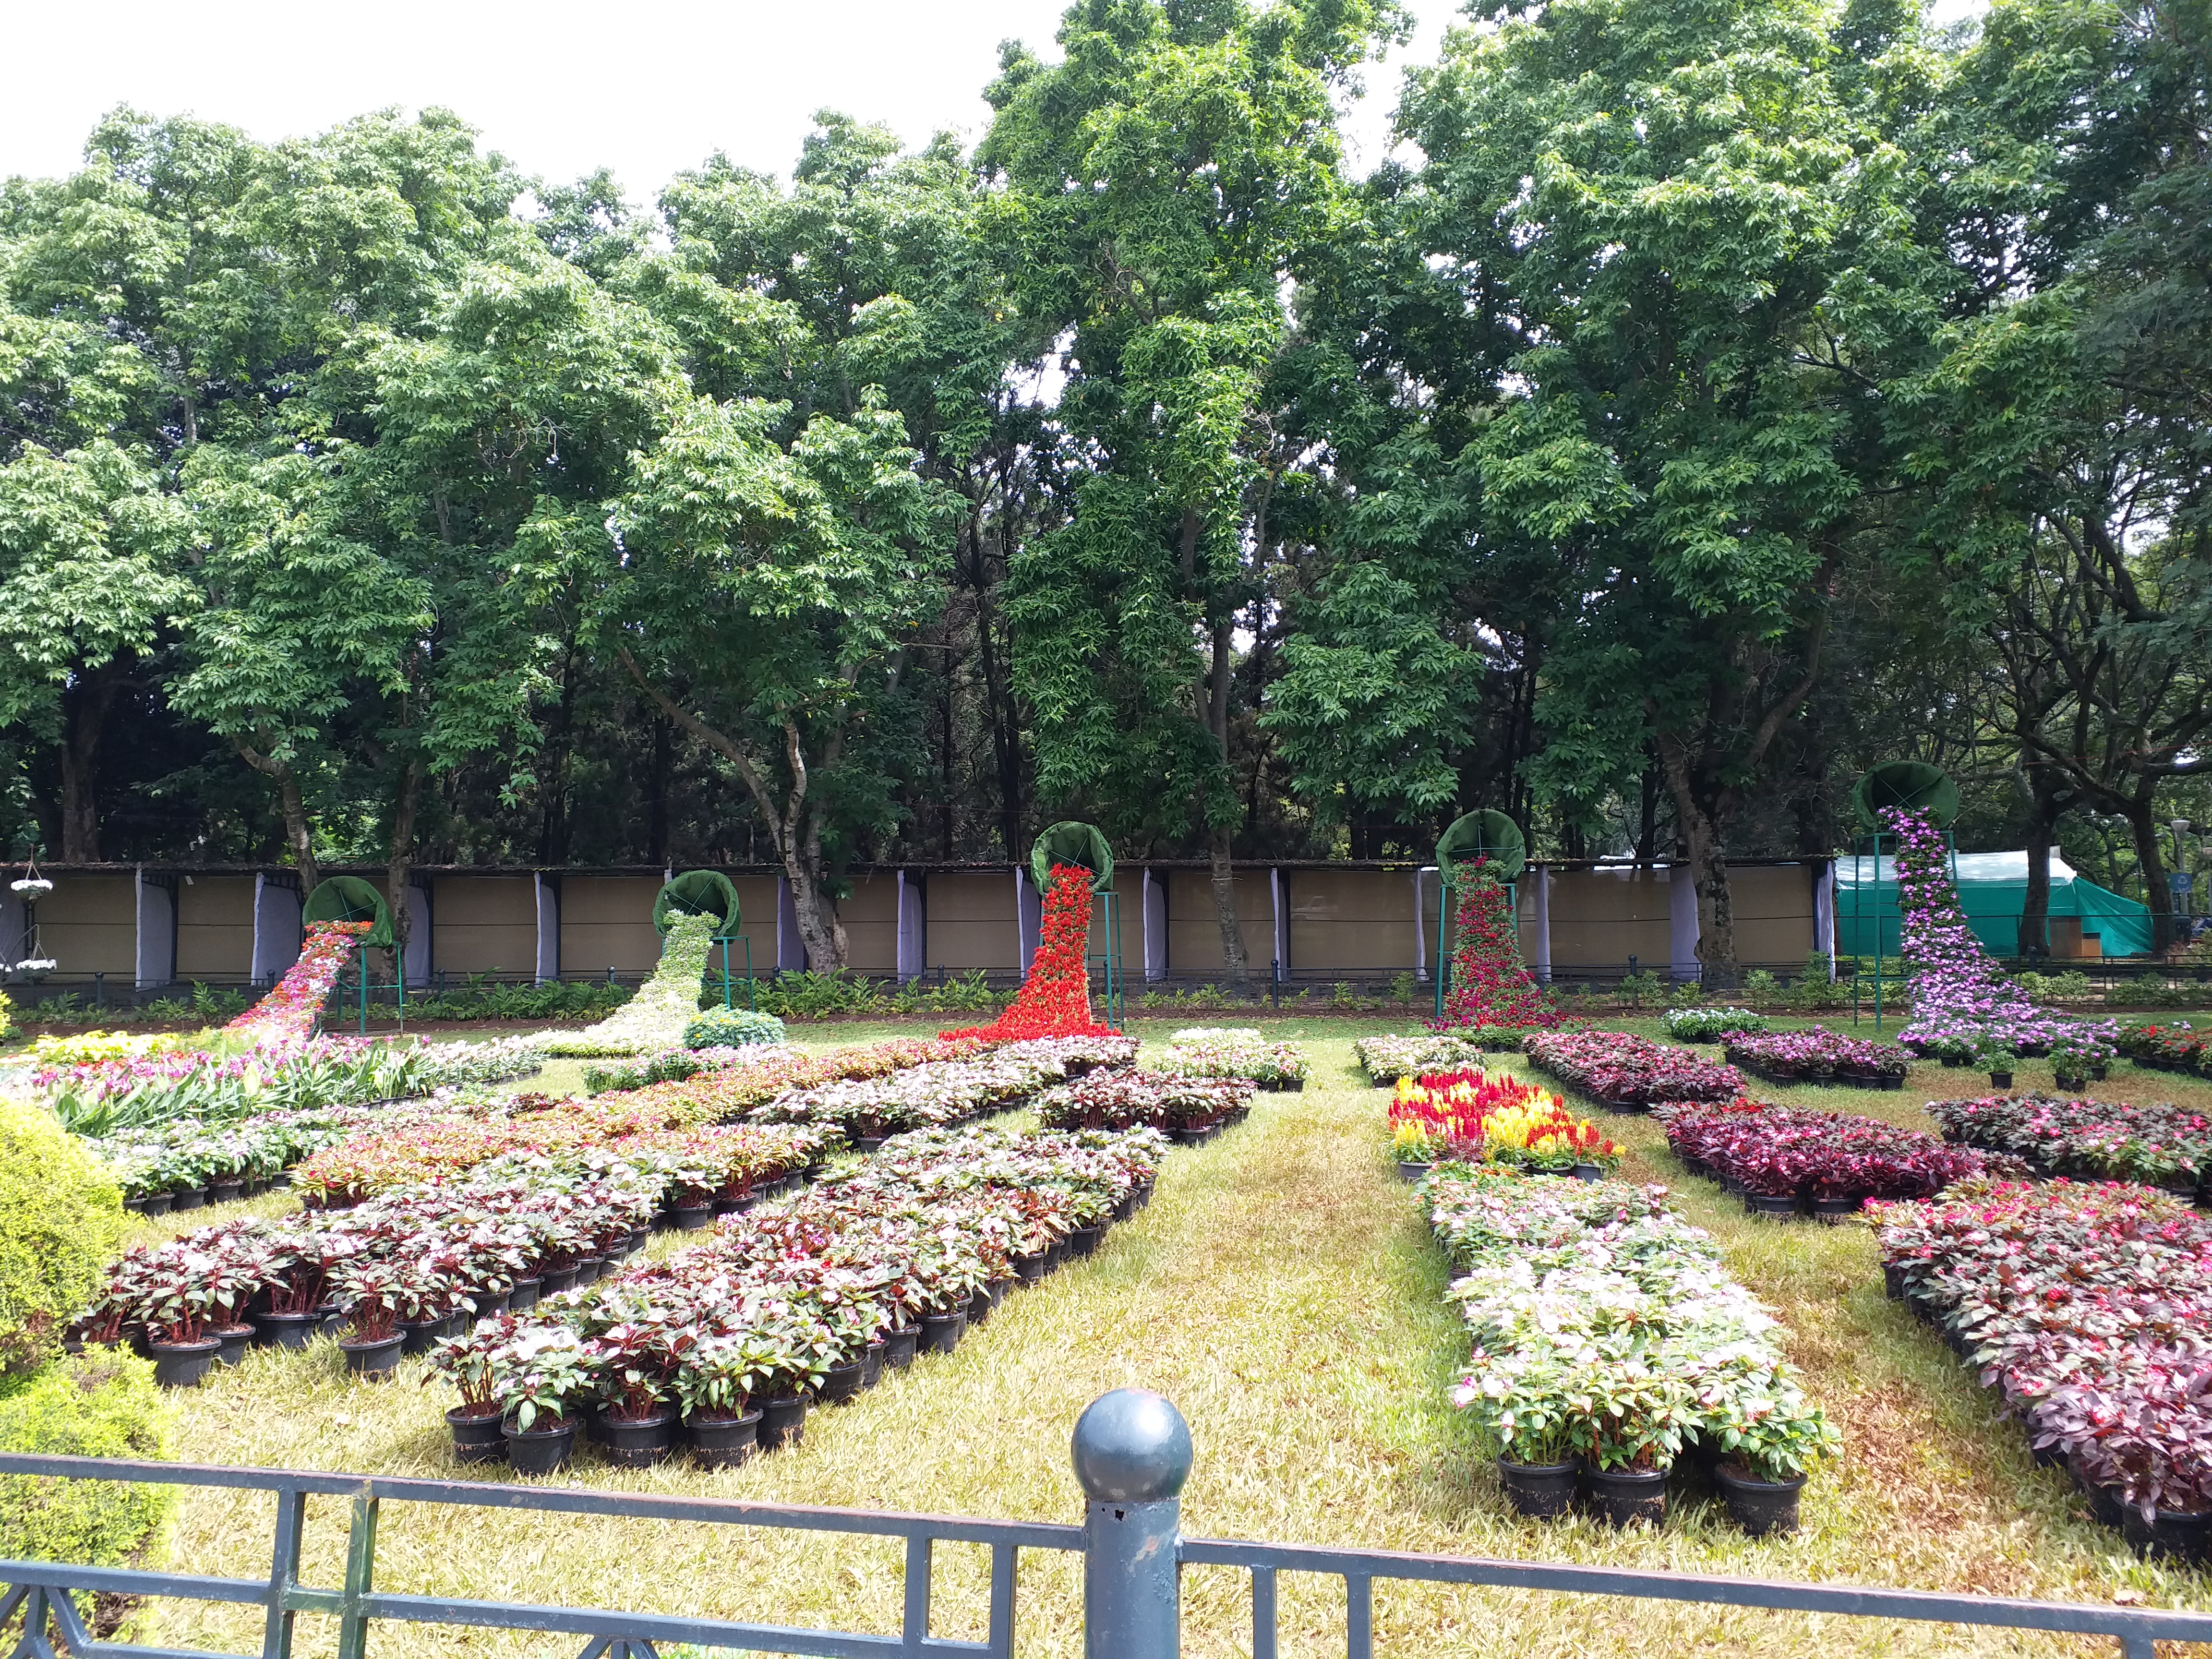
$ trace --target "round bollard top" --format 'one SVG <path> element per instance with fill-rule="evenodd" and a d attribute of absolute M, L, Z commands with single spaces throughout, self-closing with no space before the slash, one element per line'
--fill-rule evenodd
<path fill-rule="evenodd" d="M 1188 1425 L 1176 1407 L 1164 1396 L 1142 1389 L 1121 1389 L 1097 1398 L 1082 1413 L 1073 1434 L 1073 1464 L 1089 1498 L 1100 1502 L 1152 1503 L 1175 1498 L 1183 1487 L 1194 1462 L 1193 1445 Z"/>

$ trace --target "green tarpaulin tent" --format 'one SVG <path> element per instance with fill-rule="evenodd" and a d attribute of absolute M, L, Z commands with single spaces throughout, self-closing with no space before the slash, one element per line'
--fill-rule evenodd
<path fill-rule="evenodd" d="M 1973 933 L 1990 954 L 2008 957 L 2017 953 L 2019 919 L 2025 906 L 2028 854 L 2020 851 L 1956 854 L 1956 878 L 1962 908 Z M 1878 872 L 1872 857 L 1839 858 L 1836 862 L 1835 915 L 1838 952 L 1869 957 L 1877 953 L 1877 931 L 1881 954 L 1896 955 L 1899 950 L 1899 927 L 1893 860 L 1884 854 Z M 2083 936 L 2098 939 L 2105 957 L 2144 955 L 2150 951 L 2153 932 L 2148 908 L 2081 878 L 2054 853 L 2051 860 L 2050 916 L 2078 919 Z"/>

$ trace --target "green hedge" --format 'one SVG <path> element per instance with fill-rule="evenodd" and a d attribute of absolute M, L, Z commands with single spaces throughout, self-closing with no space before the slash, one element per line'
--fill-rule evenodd
<path fill-rule="evenodd" d="M 98 1295 L 125 1224 L 120 1190 L 105 1165 L 46 1112 L 26 1105 L 0 1101 L 0 1376 L 27 1373 L 56 1356 L 69 1323 Z"/>
<path fill-rule="evenodd" d="M 154 1380 L 151 1364 L 122 1351 L 103 1349 L 58 1360 L 33 1376 L 15 1378 L 0 1398 L 0 1451 L 167 1461 L 174 1456 L 171 1413 Z M 0 1476 L 0 1559 L 37 1559 L 112 1565 L 136 1557 L 171 1510 L 174 1488 L 21 1475 Z"/>

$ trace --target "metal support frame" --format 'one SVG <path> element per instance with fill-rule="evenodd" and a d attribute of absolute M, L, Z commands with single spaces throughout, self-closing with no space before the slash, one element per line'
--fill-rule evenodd
<path fill-rule="evenodd" d="M 1891 832 L 1882 831 L 1859 837 L 1854 844 L 1854 879 L 1851 889 L 1850 915 L 1855 937 L 1870 913 L 1875 937 L 1873 1002 L 1874 1027 L 1878 1034 L 1882 1029 L 1885 1015 L 1885 962 L 1887 952 L 1881 890 L 1881 867 L 1886 844 L 1893 878 L 1896 872 L 1895 837 Z M 1951 832 L 1943 832 L 1954 899 L 1957 894 L 1956 848 Z M 1862 977 L 1855 970 L 1852 978 L 1852 1010 L 1854 1024 L 1859 1019 Z M 1896 882 L 1899 952 L 1902 956 L 1902 881 Z M 1867 878 L 1869 861 L 1872 868 L 1871 880 Z"/>
<path fill-rule="evenodd" d="M 730 957 L 731 939 L 725 938 L 718 941 L 720 945 L 723 1005 L 726 1011 L 733 1009 L 733 981 Z M 747 988 L 748 1010 L 757 1012 L 757 988 L 751 956 L 750 935 L 741 933 L 739 937 L 744 947 L 744 969 L 743 980 Z"/>
<path fill-rule="evenodd" d="M 1086 975 L 1092 963 L 1097 964 L 1102 971 L 1105 1024 L 1118 1031 L 1123 1029 L 1126 1012 L 1126 976 L 1122 964 L 1120 895 L 1110 888 L 1094 890 L 1093 896 L 1103 907 L 1103 918 L 1107 935 L 1104 950 L 1097 953 L 1085 953 Z"/>
<path fill-rule="evenodd" d="M 1012 1659 L 1020 1551 L 1046 1549 L 1082 1554 L 1086 1659 L 1179 1659 L 1183 1619 L 1178 1583 L 1183 1566 L 1225 1567 L 1250 1574 L 1253 1659 L 1277 1659 L 1280 1576 L 1297 1572 L 1344 1581 L 1348 1659 L 1372 1659 L 1377 1583 L 1422 1583 L 2098 1637 L 2117 1641 L 2125 1659 L 2154 1659 L 2155 1641 L 2212 1643 L 2212 1613 L 1583 1565 L 1182 1537 L 1179 1495 L 1194 1461 L 1189 1430 L 1170 1401 L 1141 1389 L 1118 1389 L 1094 1401 L 1077 1424 L 1071 1450 L 1087 1502 L 1082 1527 L 539 1486 L 0 1453 L 0 1474 L 265 1492 L 276 1498 L 270 1573 L 262 1579 L 46 1562 L 0 1560 L 0 1626 L 20 1613 L 22 1630 L 7 1659 L 199 1659 L 199 1653 L 96 1641 L 83 1626 L 72 1597 L 96 1591 L 263 1607 L 262 1659 L 293 1659 L 294 1619 L 301 1612 L 337 1620 L 338 1659 L 367 1659 L 372 1626 L 423 1625 L 541 1632 L 585 1638 L 577 1659 L 656 1659 L 664 1643 L 831 1656 L 973 1655 Z M 398 1503 L 629 1518 L 903 1539 L 906 1569 L 898 1634 L 872 1634 L 659 1613 L 588 1609 L 397 1593 L 375 1588 L 376 1540 L 381 1506 Z M 981 1643 L 932 1636 L 933 1551 L 938 1542 L 986 1545 L 990 1553 L 988 1637 Z M 349 1500 L 343 1587 L 311 1588 L 298 1579 L 309 1495 Z"/>
<path fill-rule="evenodd" d="M 1450 955 L 1447 946 L 1447 917 L 1455 882 L 1442 867 L 1438 867 L 1439 893 L 1437 908 L 1434 1009 L 1436 1019 L 1443 1019 L 1449 984 Z M 1508 925 L 1515 935 L 1516 951 L 1518 947 L 1517 881 L 1501 881 Z"/>

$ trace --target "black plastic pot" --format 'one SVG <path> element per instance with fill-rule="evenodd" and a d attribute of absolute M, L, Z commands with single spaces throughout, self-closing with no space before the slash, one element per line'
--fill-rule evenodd
<path fill-rule="evenodd" d="M 150 1218 L 165 1216 L 171 1212 L 173 1204 L 173 1193 L 166 1191 L 146 1194 L 143 1201 L 143 1212 Z"/>
<path fill-rule="evenodd" d="M 805 1396 L 801 1395 L 763 1401 L 761 1409 L 762 1416 L 759 1430 L 759 1443 L 763 1451 L 796 1446 L 802 1440 L 809 1402 Z"/>
<path fill-rule="evenodd" d="M 244 1182 L 242 1179 L 214 1180 L 209 1183 L 208 1193 L 209 1203 L 219 1204 L 240 1200 L 244 1195 Z"/>
<path fill-rule="evenodd" d="M 403 1353 L 410 1357 L 427 1353 L 441 1339 L 446 1323 L 446 1315 L 420 1321 L 400 1321 L 399 1326 L 403 1340 Z"/>
<path fill-rule="evenodd" d="M 882 1379 L 888 1342 L 880 1336 L 870 1342 L 863 1354 L 861 1386 L 864 1390 L 877 1386 Z"/>
<path fill-rule="evenodd" d="M 1883 1268 L 1885 1295 L 1887 1299 L 1902 1302 L 1905 1298 L 1905 1285 L 1902 1267 L 1893 1264 L 1885 1264 Z"/>
<path fill-rule="evenodd" d="M 255 1316 L 253 1322 L 262 1342 L 287 1349 L 305 1348 L 319 1332 L 324 1316 L 319 1311 L 301 1313 L 270 1313 Z"/>
<path fill-rule="evenodd" d="M 2109 1066 L 2105 1063 L 2095 1063 L 2090 1066 L 2090 1077 L 2095 1080 L 2105 1080 L 2109 1075 Z"/>
<path fill-rule="evenodd" d="M 220 1344 L 215 1363 L 221 1366 L 235 1366 L 242 1362 L 255 1336 L 255 1328 L 249 1323 L 218 1328 L 213 1333 Z"/>
<path fill-rule="evenodd" d="M 619 1468 L 647 1468 L 670 1456 L 678 1446 L 680 1427 L 677 1413 L 665 1409 L 644 1419 L 623 1419 L 603 1411 L 598 1413 L 598 1432 L 595 1437 L 605 1449 L 609 1461 Z"/>
<path fill-rule="evenodd" d="M 1605 1177 L 1605 1171 L 1602 1165 L 1592 1163 L 1576 1163 L 1571 1172 L 1575 1179 L 1583 1182 L 1598 1182 Z"/>
<path fill-rule="evenodd" d="M 453 1407 L 445 1413 L 452 1437 L 453 1455 L 456 1462 L 465 1464 L 503 1461 L 507 1454 L 499 1412 L 470 1416 L 465 1407 Z"/>
<path fill-rule="evenodd" d="M 966 1329 L 967 1316 L 963 1310 L 948 1313 L 925 1315 L 921 1321 L 921 1346 L 923 1350 L 937 1353 L 950 1353 L 957 1346 Z"/>
<path fill-rule="evenodd" d="M 519 1474 L 526 1475 L 550 1474 L 565 1468 L 573 1457 L 575 1436 L 574 1425 L 565 1422 L 555 1427 L 534 1427 L 526 1432 L 510 1426 L 501 1430 L 508 1460 Z"/>
<path fill-rule="evenodd" d="M 854 1152 L 863 1154 L 871 1154 L 879 1150 L 888 1137 L 881 1135 L 854 1137 L 852 1143 Z"/>
<path fill-rule="evenodd" d="M 1714 1468 L 1713 1477 L 1722 1491 L 1730 1518 L 1745 1533 L 1756 1538 L 1771 1533 L 1794 1531 L 1798 1524 L 1799 1496 L 1805 1483 L 1803 1475 L 1786 1482 L 1769 1482 L 1736 1474 L 1724 1465 Z"/>
<path fill-rule="evenodd" d="M 214 1363 L 222 1345 L 219 1339 L 210 1336 L 195 1343 L 151 1343 L 155 1382 L 161 1386 L 174 1389 L 198 1388 Z"/>
<path fill-rule="evenodd" d="M 885 1362 L 892 1368 L 903 1369 L 912 1364 L 916 1356 L 921 1334 L 918 1327 L 909 1326 L 889 1331 L 886 1335 Z"/>
<path fill-rule="evenodd" d="M 372 1378 L 387 1376 L 398 1370 L 405 1339 L 403 1334 L 395 1331 L 391 1336 L 368 1341 L 351 1340 L 340 1340 L 339 1346 L 345 1357 L 349 1371 Z"/>
<path fill-rule="evenodd" d="M 1046 1269 L 1048 1273 L 1057 1271 L 1065 1262 L 1068 1255 L 1068 1246 L 1066 1238 L 1056 1239 L 1049 1247 L 1046 1254 Z"/>
<path fill-rule="evenodd" d="M 550 1296 L 564 1292 L 575 1287 L 577 1270 L 574 1265 L 557 1268 L 549 1267 L 543 1269 L 541 1276 L 541 1296 Z"/>
<path fill-rule="evenodd" d="M 818 1392 L 818 1398 L 823 1404 L 842 1403 L 857 1396 L 861 1390 L 864 1381 L 865 1360 L 857 1358 L 830 1368 L 825 1373 Z"/>
<path fill-rule="evenodd" d="M 758 1407 L 737 1419 L 685 1419 L 686 1437 L 696 1459 L 708 1468 L 734 1468 L 758 1452 L 763 1412 Z"/>
<path fill-rule="evenodd" d="M 2078 1489 L 2088 1498 L 2094 1517 L 2101 1524 L 2117 1528 L 2124 1525 L 2124 1504 L 2118 1488 L 2094 1484 L 2086 1477 L 2076 1456 L 2069 1455 L 2066 1462 L 2067 1469 Z"/>
<path fill-rule="evenodd" d="M 1205 1127 L 1179 1127 L 1170 1129 L 1170 1137 L 1175 1145 L 1188 1146 L 1201 1145 L 1209 1138 L 1209 1131 Z"/>
<path fill-rule="evenodd" d="M 1798 1212 L 1798 1202 L 1794 1195 L 1776 1196 L 1746 1193 L 1745 1202 L 1749 1213 L 1775 1218 L 1793 1218 Z"/>
<path fill-rule="evenodd" d="M 1587 1469 L 1583 1476 L 1587 1495 L 1592 1512 L 1609 1524 L 1620 1528 L 1646 1520 L 1656 1526 L 1664 1520 L 1668 1472 L 1663 1468 L 1647 1471 Z"/>
<path fill-rule="evenodd" d="M 536 1277 L 521 1277 L 515 1280 L 508 1294 L 508 1312 L 519 1314 L 536 1308 L 543 1292 L 542 1279 Z"/>
<path fill-rule="evenodd" d="M 492 1294 L 478 1290 L 471 1297 L 475 1304 L 474 1319 L 479 1322 L 505 1315 L 510 1310 L 508 1292 Z"/>
<path fill-rule="evenodd" d="M 969 1324 L 972 1327 L 979 1326 L 986 1322 L 995 1305 L 988 1287 L 976 1289 L 971 1296 L 966 1310 Z"/>
<path fill-rule="evenodd" d="M 1048 1270 L 1049 1250 L 1042 1250 L 1037 1252 L 1014 1255 L 1012 1264 L 1019 1280 L 1025 1285 L 1032 1285 L 1041 1280 Z"/>
<path fill-rule="evenodd" d="M 2161 1557 L 2189 1564 L 2202 1563 L 2207 1557 L 2208 1539 L 2212 1539 L 2212 1511 L 2179 1511 L 2157 1508 L 2153 1519 L 2146 1522 L 2139 1510 L 2130 1505 L 2123 1515 L 2122 1531 L 2126 1542 L 2139 1554 L 2148 1557 Z"/>
<path fill-rule="evenodd" d="M 1102 1224 L 1074 1229 L 1067 1237 L 1068 1250 L 1071 1259 L 1086 1258 L 1096 1251 L 1104 1235 L 1105 1228 Z"/>
<path fill-rule="evenodd" d="M 195 1211 L 206 1204 L 207 1190 L 201 1187 L 181 1187 L 173 1189 L 173 1208 L 177 1212 Z"/>
<path fill-rule="evenodd" d="M 2014 1073 L 2008 1071 L 1991 1071 L 1988 1074 L 1991 1085 L 1999 1091 L 2008 1091 L 2014 1087 Z"/>
<path fill-rule="evenodd" d="M 1856 1214 L 1863 1206 L 1863 1200 L 1855 1195 L 1838 1198 L 1815 1198 L 1813 1201 L 1813 1214 L 1817 1219 L 1840 1220 Z"/>
<path fill-rule="evenodd" d="M 714 1219 L 714 1205 L 711 1201 L 701 1206 L 678 1206 L 673 1212 L 674 1226 L 678 1231 L 685 1231 L 703 1230 L 711 1227 Z"/>
<path fill-rule="evenodd" d="M 1409 1183 L 1418 1182 L 1429 1172 L 1431 1166 L 1429 1163 L 1401 1159 L 1397 1162 L 1397 1171 L 1401 1179 Z"/>
<path fill-rule="evenodd" d="M 1519 1464 L 1501 1457 L 1497 1463 L 1502 1486 L 1515 1512 L 1523 1517 L 1542 1520 L 1559 1518 L 1571 1511 L 1577 1490 L 1577 1465 L 1571 1462 L 1544 1465 Z"/>

